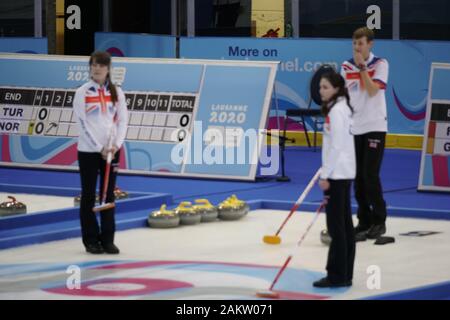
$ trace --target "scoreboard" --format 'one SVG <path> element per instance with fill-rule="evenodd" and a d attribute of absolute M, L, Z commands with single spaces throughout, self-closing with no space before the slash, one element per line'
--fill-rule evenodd
<path fill-rule="evenodd" d="M 450 64 L 433 63 L 431 69 L 425 128 L 423 143 L 419 183 L 418 189 L 432 191 L 450 191 L 450 86 Z"/>
<path fill-rule="evenodd" d="M 196 96 L 169 94 L 147 93 L 149 94 L 135 93 L 125 93 L 128 109 L 132 112 L 129 121 L 129 125 L 126 137 L 127 140 L 155 141 L 164 142 L 180 142 L 184 140 L 191 127 L 193 113 L 196 100 Z"/>
<path fill-rule="evenodd" d="M 26 88 L 0 87 L 0 132 L 23 135 L 37 135 L 67 137 L 78 137 L 78 128 L 72 106 L 75 90 Z M 151 93 L 139 93 L 125 92 L 127 107 L 130 112 L 130 116 L 126 138 L 128 140 L 171 142 L 182 141 L 189 130 L 196 99 L 195 95 L 178 95 Z"/>
<path fill-rule="evenodd" d="M 255 178 L 257 163 L 251 161 L 235 163 L 197 161 L 211 145 L 221 146 L 224 153 L 231 151 L 237 152 L 245 138 L 244 131 L 253 130 L 258 131 L 265 128 L 270 104 L 277 62 L 264 62 L 118 58 L 113 59 L 112 81 L 123 88 L 129 113 L 128 127 L 119 167 L 123 172 L 158 175 L 168 175 L 251 180 Z M 89 79 L 88 57 L 33 55 L 0 55 L 0 148 L 2 152 L 0 164 L 4 165 L 77 170 L 76 145 L 79 131 L 72 105 L 76 89 Z M 249 143 L 245 151 L 258 160 L 261 149 L 258 143 Z M 230 140 L 230 135 L 224 137 L 223 143 L 212 142 L 216 131 L 235 134 Z M 180 157 L 174 159 L 181 146 L 185 148 Z"/>
<path fill-rule="evenodd" d="M 72 104 L 75 91 L 51 90 L 46 90 L 26 88 L 8 87 L 0 87 L 0 132 L 4 133 L 24 135 L 41 135 L 71 137 L 76 137 L 78 133 L 73 117 Z"/>

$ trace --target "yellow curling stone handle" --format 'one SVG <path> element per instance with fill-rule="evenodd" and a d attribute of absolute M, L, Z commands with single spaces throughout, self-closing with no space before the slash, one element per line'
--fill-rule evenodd
<path fill-rule="evenodd" d="M 166 206 L 167 208 L 166 204 L 162 204 L 164 205 L 161 205 L 160 210 L 160 214 L 164 215 L 165 214 L 171 214 L 174 212 L 170 210 L 166 210 Z"/>
<path fill-rule="evenodd" d="M 211 203 L 206 199 L 196 199 L 195 202 L 197 203 L 196 207 L 199 208 L 209 208 L 213 207 Z"/>
<path fill-rule="evenodd" d="M 229 199 L 229 201 L 230 203 L 239 204 L 239 205 L 244 204 L 244 201 L 241 200 L 236 197 L 237 196 L 233 194 Z"/>
<path fill-rule="evenodd" d="M 179 204 L 179 206 L 174 210 L 180 211 L 178 212 L 183 213 L 192 212 L 193 210 L 192 203 L 188 201 L 184 201 Z"/>

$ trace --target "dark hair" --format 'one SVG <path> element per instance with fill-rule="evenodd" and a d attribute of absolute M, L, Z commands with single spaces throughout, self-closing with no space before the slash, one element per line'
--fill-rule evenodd
<path fill-rule="evenodd" d="M 335 95 L 328 101 L 322 101 L 321 110 L 323 115 L 326 116 L 328 115 L 331 109 L 335 104 L 338 98 L 342 96 L 346 98 L 347 104 L 353 114 L 353 109 L 350 103 L 350 97 L 347 89 L 345 85 L 345 81 L 343 77 L 338 73 L 334 71 L 329 72 L 325 73 L 321 76 L 321 79 L 327 79 L 334 88 L 339 88 Z"/>
<path fill-rule="evenodd" d="M 370 29 L 367 27 L 362 27 L 357 29 L 356 29 L 353 34 L 352 39 L 359 39 L 363 37 L 366 37 L 368 42 L 373 41 L 374 39 L 374 31 Z"/>
<path fill-rule="evenodd" d="M 108 52 L 102 51 L 95 51 L 95 52 L 91 54 L 89 62 L 90 67 L 95 61 L 95 63 L 108 66 L 109 70 L 111 68 L 111 56 Z M 110 71 L 109 71 L 107 77 L 108 88 L 110 92 L 111 96 L 112 103 L 116 103 L 118 100 L 117 90 L 115 86 L 112 82 L 110 76 Z"/>

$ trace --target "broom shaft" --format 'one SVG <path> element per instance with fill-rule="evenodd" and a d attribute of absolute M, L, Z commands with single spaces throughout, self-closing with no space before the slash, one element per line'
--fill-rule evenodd
<path fill-rule="evenodd" d="M 325 202 L 322 202 L 320 206 L 317 210 L 314 219 L 313 219 L 297 244 L 297 247 L 299 247 L 305 238 L 311 228 L 314 224 L 318 217 L 322 209 L 325 205 Z M 291 253 L 279 271 L 269 289 L 271 291 L 284 271 L 291 260 L 293 256 Z"/>
<path fill-rule="evenodd" d="M 297 244 L 297 246 L 300 246 L 303 241 L 306 237 L 309 231 L 316 221 L 321 211 L 325 205 L 325 204 L 323 201 L 320 206 L 317 210 L 314 218 L 309 225 L 306 230 Z"/>
<path fill-rule="evenodd" d="M 107 158 L 105 171 L 104 182 L 102 193 L 102 203 L 103 205 L 106 201 L 107 192 L 108 188 L 110 171 L 112 156 L 111 152 L 109 152 Z"/>
<path fill-rule="evenodd" d="M 284 226 L 293 214 L 295 212 L 306 197 L 312 188 L 319 177 L 320 173 L 320 168 L 319 168 L 316 173 L 310 181 L 305 189 L 296 202 L 292 208 L 290 212 L 283 222 L 282 224 L 277 231 L 275 235 L 278 236 Z"/>
<path fill-rule="evenodd" d="M 271 292 L 281 275 L 284 271 L 292 258 L 292 255 L 290 255 L 286 260 L 284 264 L 279 271 L 276 276 L 269 289 Z"/>

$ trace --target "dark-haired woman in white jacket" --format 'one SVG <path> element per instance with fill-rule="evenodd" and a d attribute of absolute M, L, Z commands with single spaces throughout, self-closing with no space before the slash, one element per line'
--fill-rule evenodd
<path fill-rule="evenodd" d="M 100 172 L 100 190 L 103 190 L 104 179 L 107 154 L 111 152 L 113 156 L 107 189 L 106 202 L 114 202 L 114 188 L 119 165 L 120 151 L 127 131 L 128 113 L 124 94 L 121 88 L 114 85 L 110 80 L 111 58 L 109 52 L 97 51 L 92 54 L 89 61 L 91 80 L 77 89 L 74 97 L 73 108 L 77 118 L 80 133 L 77 146 L 78 152 L 78 163 L 80 171 L 81 187 L 80 220 L 82 240 L 87 252 L 94 254 L 108 253 L 117 255 L 120 251 L 114 243 L 115 227 L 115 209 L 111 208 L 100 213 L 100 227 L 95 214 L 92 210 L 95 205 L 97 179 Z"/>
<path fill-rule="evenodd" d="M 323 102 L 322 109 L 325 119 L 323 134 L 322 159 L 322 166 L 319 184 L 327 199 L 326 212 L 327 229 L 332 240 L 329 248 L 327 264 L 327 276 L 317 281 L 312 284 L 316 287 L 343 287 L 352 285 L 353 270 L 355 255 L 355 239 L 351 212 L 350 193 L 352 181 L 356 174 L 356 163 L 354 143 L 354 139 L 350 132 L 353 112 L 344 79 L 338 73 L 330 72 L 322 76 L 320 83 L 320 94 Z"/>

